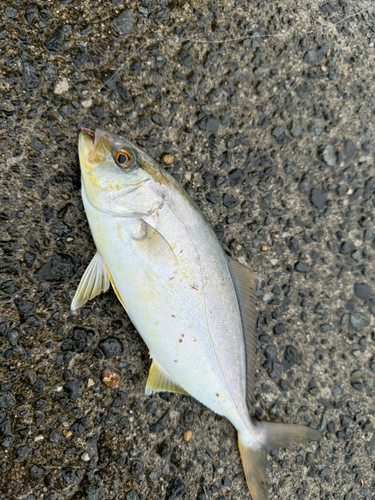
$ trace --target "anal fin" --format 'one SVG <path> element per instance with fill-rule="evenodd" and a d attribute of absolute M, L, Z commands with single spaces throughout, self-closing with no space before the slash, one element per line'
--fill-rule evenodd
<path fill-rule="evenodd" d="M 162 391 L 179 393 L 185 395 L 189 395 L 186 391 L 177 384 L 160 368 L 153 361 L 151 365 L 147 382 L 145 392 L 146 395 L 150 395 L 155 392 L 162 392 Z"/>
<path fill-rule="evenodd" d="M 75 310 L 79 308 L 91 299 L 103 292 L 108 290 L 110 282 L 105 266 L 99 252 L 97 252 L 86 269 L 77 289 L 71 304 L 71 310 Z"/>

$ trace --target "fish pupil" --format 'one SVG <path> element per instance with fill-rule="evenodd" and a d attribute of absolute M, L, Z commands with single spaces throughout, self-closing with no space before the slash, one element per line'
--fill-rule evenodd
<path fill-rule="evenodd" d="M 127 157 L 123 154 L 119 154 L 118 158 L 117 160 L 119 164 L 123 164 L 127 162 Z"/>

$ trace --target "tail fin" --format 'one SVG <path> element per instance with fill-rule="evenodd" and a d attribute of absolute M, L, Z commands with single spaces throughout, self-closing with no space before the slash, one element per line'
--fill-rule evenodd
<path fill-rule="evenodd" d="M 265 470 L 266 464 L 265 452 L 278 447 L 283 447 L 290 444 L 319 440 L 321 436 L 320 432 L 308 427 L 300 425 L 273 423 L 271 422 L 254 422 L 255 426 L 255 439 L 249 441 L 249 436 L 245 435 L 239 434 L 239 448 L 247 484 L 253 500 L 267 500 L 268 496 L 266 482 L 266 474 Z"/>

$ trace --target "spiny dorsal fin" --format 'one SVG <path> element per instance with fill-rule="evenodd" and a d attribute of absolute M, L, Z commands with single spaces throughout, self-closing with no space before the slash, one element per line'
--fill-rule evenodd
<path fill-rule="evenodd" d="M 256 345 L 255 338 L 255 294 L 261 280 L 249 269 L 236 260 L 229 257 L 227 259 L 229 268 L 233 281 L 240 309 L 242 323 L 243 327 L 245 347 L 246 357 L 246 400 L 249 411 L 250 411 L 254 388 L 255 364 L 255 349 Z"/>
<path fill-rule="evenodd" d="M 160 392 L 164 391 L 169 392 L 174 392 L 186 395 L 190 395 L 177 384 L 160 368 L 153 361 L 151 365 L 147 382 L 145 392 L 146 395 L 150 395 L 154 392 Z"/>
<path fill-rule="evenodd" d="M 150 225 L 141 219 L 138 226 L 134 230 L 132 237 L 133 243 L 138 252 L 149 261 L 156 265 L 171 268 L 176 267 L 178 263 L 172 248 L 164 237 L 155 229 Z"/>
<path fill-rule="evenodd" d="M 110 282 L 105 266 L 99 252 L 97 252 L 84 273 L 71 304 L 71 310 L 75 310 L 79 308 L 89 300 L 103 292 L 108 290 Z"/>

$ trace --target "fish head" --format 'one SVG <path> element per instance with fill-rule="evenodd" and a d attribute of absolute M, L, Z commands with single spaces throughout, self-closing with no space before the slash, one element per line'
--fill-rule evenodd
<path fill-rule="evenodd" d="M 82 178 L 82 186 L 89 202 L 97 209 L 108 214 L 126 217 L 134 217 L 151 214 L 160 208 L 164 203 L 167 191 L 165 187 L 165 174 L 155 161 L 125 138 L 97 128 L 94 132 L 82 128 L 79 138 L 79 155 Z"/>

